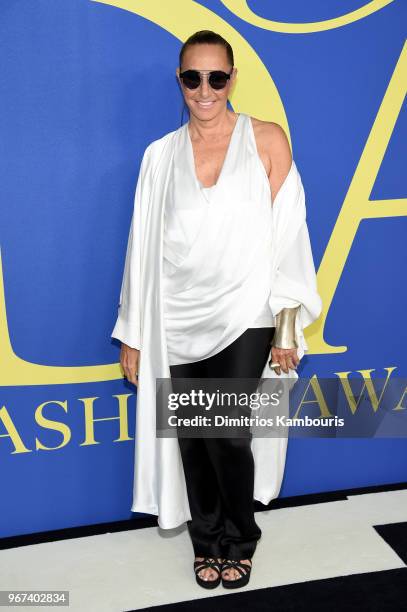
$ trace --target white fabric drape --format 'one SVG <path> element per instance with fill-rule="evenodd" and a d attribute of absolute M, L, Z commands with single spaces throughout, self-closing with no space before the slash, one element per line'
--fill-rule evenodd
<path fill-rule="evenodd" d="M 270 292 L 272 247 L 271 201 L 269 182 L 257 152 L 250 116 L 240 113 L 236 122 L 222 168 L 209 202 L 204 197 L 196 176 L 192 148 L 187 123 L 182 127 L 176 140 L 173 162 L 165 204 L 163 281 L 164 315 L 169 363 L 173 365 L 193 362 L 213 356 L 228 346 L 248 328 L 267 302 Z"/>
<path fill-rule="evenodd" d="M 166 529 L 174 528 L 191 519 L 184 474 L 177 438 L 156 438 L 156 378 L 170 378 L 163 312 L 162 274 L 164 206 L 177 141 L 182 135 L 184 126 L 153 142 L 145 149 L 135 194 L 133 217 L 129 234 L 118 316 L 111 336 L 132 347 L 141 349 L 137 398 L 134 484 L 132 511 L 157 515 L 160 527 Z M 305 198 L 300 176 L 293 160 L 291 169 L 273 204 L 272 217 L 272 242 L 274 246 L 271 259 L 270 306 L 275 316 L 283 307 L 301 303 L 301 316 L 297 317 L 296 332 L 299 345 L 298 354 L 301 360 L 307 348 L 302 330 L 320 315 L 321 301 L 317 293 L 315 271 L 305 218 Z M 278 496 L 284 472 L 287 438 L 265 438 L 253 437 L 252 448 L 255 464 L 254 499 L 266 504 Z M 289 374 L 281 373 L 281 379 L 289 378 L 293 385 L 298 377 L 296 370 L 289 370 Z M 262 378 L 278 378 L 266 363 Z"/>

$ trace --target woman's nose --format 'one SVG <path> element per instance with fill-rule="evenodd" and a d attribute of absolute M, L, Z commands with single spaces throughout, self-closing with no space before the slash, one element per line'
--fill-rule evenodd
<path fill-rule="evenodd" d="M 203 75 L 201 78 L 200 89 L 201 93 L 205 95 L 209 94 L 211 89 L 208 80 L 208 75 Z"/>

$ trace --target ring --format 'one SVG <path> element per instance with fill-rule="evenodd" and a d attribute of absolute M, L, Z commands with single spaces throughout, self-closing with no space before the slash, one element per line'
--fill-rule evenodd
<path fill-rule="evenodd" d="M 269 366 L 271 369 L 275 369 L 282 366 L 281 365 L 281 364 L 277 362 L 272 362 L 272 360 L 269 361 Z"/>

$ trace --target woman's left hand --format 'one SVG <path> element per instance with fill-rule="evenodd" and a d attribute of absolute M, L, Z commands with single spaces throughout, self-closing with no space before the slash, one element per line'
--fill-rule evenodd
<path fill-rule="evenodd" d="M 281 370 L 280 368 L 273 368 L 276 374 L 280 375 L 282 370 L 287 374 L 289 373 L 289 369 L 296 369 L 296 366 L 299 364 L 300 360 L 298 357 L 297 350 L 296 348 L 290 349 L 285 349 L 274 347 L 272 345 L 271 351 L 272 359 L 273 363 L 279 363 L 281 366 Z"/>

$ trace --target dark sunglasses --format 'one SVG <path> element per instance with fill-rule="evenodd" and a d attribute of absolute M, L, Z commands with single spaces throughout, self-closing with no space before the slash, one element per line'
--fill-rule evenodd
<path fill-rule="evenodd" d="M 189 89 L 196 89 L 200 86 L 202 78 L 201 75 L 208 74 L 208 80 L 209 84 L 212 88 L 216 90 L 220 90 L 224 88 L 232 75 L 219 70 L 209 71 L 187 70 L 179 74 L 185 87 Z"/>

